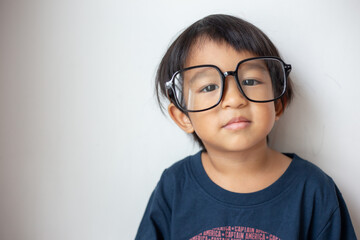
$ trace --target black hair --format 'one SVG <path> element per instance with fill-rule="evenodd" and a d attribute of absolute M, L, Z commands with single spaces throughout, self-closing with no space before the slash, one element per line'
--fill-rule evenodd
<path fill-rule="evenodd" d="M 221 14 L 214 14 L 206 17 L 195 22 L 181 33 L 171 45 L 166 52 L 159 65 L 156 76 L 155 83 L 157 99 L 162 112 L 164 108 L 162 102 L 162 98 L 167 97 L 165 83 L 170 80 L 173 74 L 184 67 L 186 61 L 191 48 L 199 39 L 204 38 L 220 43 L 224 42 L 228 44 L 238 51 L 247 51 L 257 56 L 271 56 L 280 57 L 278 50 L 268 37 L 257 27 L 246 21 L 233 16 Z M 290 78 L 288 76 L 287 83 L 287 90 L 280 100 L 280 112 L 282 112 L 292 99 L 293 92 Z M 200 138 L 194 131 L 193 137 L 202 149 L 206 150 Z M 278 107 L 279 103 L 274 105 Z"/>

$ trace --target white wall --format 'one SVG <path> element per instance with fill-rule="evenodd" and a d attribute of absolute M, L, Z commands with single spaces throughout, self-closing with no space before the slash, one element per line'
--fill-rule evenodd
<path fill-rule="evenodd" d="M 293 65 L 292 74 L 296 89 L 296 99 L 274 130 L 271 143 L 281 151 L 294 152 L 314 162 L 335 179 L 345 197 L 358 235 L 360 231 L 359 149 L 360 145 L 360 109 L 358 105 L 360 85 L 359 67 L 360 39 L 360 2 L 355 0 L 288 1 L 284 0 L 233 1 L 145 0 L 124 1 L 112 0 L 64 0 L 60 1 L 38 0 L 1 0 L 0 6 L 0 240 L 92 240 L 133 239 L 150 194 L 164 169 L 177 160 L 197 150 L 192 143 L 171 121 L 160 113 L 153 96 L 153 83 L 156 67 L 169 43 L 183 29 L 196 20 L 212 13 L 224 13 L 233 14 L 250 21 L 265 31 L 279 48 L 285 60 Z"/>

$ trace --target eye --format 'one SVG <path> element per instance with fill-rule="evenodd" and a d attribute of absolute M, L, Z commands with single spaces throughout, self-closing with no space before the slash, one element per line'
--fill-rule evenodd
<path fill-rule="evenodd" d="M 254 79 L 246 79 L 242 81 L 241 84 L 241 85 L 248 86 L 254 86 L 259 84 L 262 83 Z"/>
<path fill-rule="evenodd" d="M 214 84 L 210 84 L 212 85 L 209 85 L 201 89 L 200 92 L 210 92 L 215 90 L 219 88 L 220 87 Z"/>

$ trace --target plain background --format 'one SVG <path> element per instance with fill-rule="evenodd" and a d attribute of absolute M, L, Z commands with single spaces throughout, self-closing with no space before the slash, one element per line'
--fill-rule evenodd
<path fill-rule="evenodd" d="M 169 44 L 187 26 L 206 15 L 214 13 L 227 13 L 246 19 L 260 28 L 271 38 L 282 54 L 284 60 L 293 66 L 292 76 L 296 90 L 294 102 L 277 124 L 271 136 L 271 145 L 283 152 L 294 152 L 318 165 L 333 178 L 341 190 L 349 208 L 355 229 L 360 234 L 360 191 L 359 187 L 360 109 L 359 104 L 360 2 L 356 0 L 315 0 L 299 1 L 277 0 L 192 1 L 186 0 L 121 1 L 115 0 L 27 0 L 0 0 L 0 240 L 96 240 L 133 239 L 150 195 L 163 170 L 178 160 L 197 151 L 190 138 L 173 124 L 169 117 L 162 115 L 156 103 L 153 92 L 156 67 Z"/>

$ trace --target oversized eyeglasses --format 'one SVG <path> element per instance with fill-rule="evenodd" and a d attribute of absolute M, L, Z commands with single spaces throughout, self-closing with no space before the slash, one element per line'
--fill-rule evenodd
<path fill-rule="evenodd" d="M 222 72 L 216 65 L 202 65 L 189 67 L 175 72 L 170 80 L 166 84 L 166 91 L 171 101 L 180 109 L 185 112 L 198 112 L 208 110 L 215 107 L 220 103 L 223 96 L 226 77 L 230 75 L 234 76 L 238 88 L 243 96 L 248 100 L 254 102 L 270 102 L 282 97 L 286 91 L 287 81 L 287 77 L 291 70 L 291 65 L 287 64 L 277 57 L 255 57 L 240 61 L 237 65 L 235 71 Z"/>

